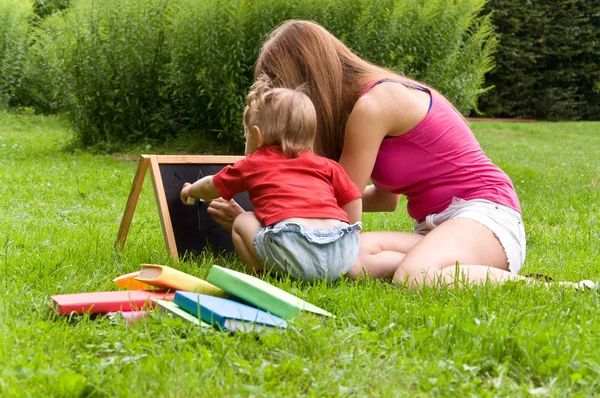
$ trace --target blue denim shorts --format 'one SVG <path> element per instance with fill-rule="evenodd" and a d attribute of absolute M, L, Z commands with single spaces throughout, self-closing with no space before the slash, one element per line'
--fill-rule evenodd
<path fill-rule="evenodd" d="M 300 280 L 311 281 L 326 279 L 333 280 L 347 273 L 352 266 L 358 254 L 359 246 L 359 232 L 362 228 L 362 224 L 358 222 L 352 225 L 342 222 L 330 228 L 312 228 L 296 223 L 281 222 L 271 226 L 260 228 L 254 237 L 254 246 L 257 259 L 263 265 L 265 270 L 278 274 Z"/>

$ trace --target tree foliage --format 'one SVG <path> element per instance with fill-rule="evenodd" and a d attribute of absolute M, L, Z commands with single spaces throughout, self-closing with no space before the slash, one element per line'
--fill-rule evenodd
<path fill-rule="evenodd" d="M 534 1 L 490 0 L 486 6 L 486 11 L 492 11 L 492 19 L 499 35 L 499 45 L 496 57 L 496 68 L 486 76 L 486 84 L 496 86 L 480 98 L 479 109 L 489 116 L 529 118 L 552 120 L 600 119 L 600 0 L 538 0 Z"/>

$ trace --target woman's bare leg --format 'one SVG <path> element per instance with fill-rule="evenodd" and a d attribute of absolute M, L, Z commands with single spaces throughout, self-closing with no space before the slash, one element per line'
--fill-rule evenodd
<path fill-rule="evenodd" d="M 420 240 L 405 256 L 400 266 L 395 273 L 393 279 L 397 283 L 403 283 L 410 287 L 425 285 L 462 283 L 473 284 L 491 282 L 503 283 L 507 281 L 524 280 L 529 279 L 509 272 L 508 263 L 504 249 L 495 235 L 486 227 L 472 220 L 461 218 L 449 220 L 435 228 Z"/>
<path fill-rule="evenodd" d="M 392 277 L 399 266 L 405 255 L 424 236 L 406 232 L 362 232 L 360 235 L 360 246 L 357 258 L 353 266 L 345 276 L 354 279 L 364 274 L 366 274 L 376 279 L 388 279 Z"/>
<path fill-rule="evenodd" d="M 598 287 L 592 281 L 570 282 L 545 282 L 508 272 L 508 262 L 504 249 L 497 238 L 487 227 L 468 219 L 457 218 L 448 221 L 437 227 L 425 236 L 402 232 L 367 232 L 361 233 L 359 254 L 353 267 L 346 276 L 356 278 L 365 273 L 375 278 L 388 278 L 392 275 L 395 283 L 415 288 L 424 285 L 453 285 L 459 287 L 472 284 L 495 283 L 499 284 L 509 281 L 525 281 L 532 284 L 542 284 L 546 286 L 554 284 L 582 289 Z"/>

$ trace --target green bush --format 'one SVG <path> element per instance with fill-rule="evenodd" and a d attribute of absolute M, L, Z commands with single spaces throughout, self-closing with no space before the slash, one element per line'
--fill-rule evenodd
<path fill-rule="evenodd" d="M 33 15 L 32 2 L 23 0 L 0 0 L 0 108 L 6 108 L 19 88 L 23 77 L 24 66 L 26 62 L 28 45 L 29 23 Z"/>
<path fill-rule="evenodd" d="M 180 0 L 176 2 L 153 0 L 106 0 L 102 2 L 75 0 L 69 10 L 49 18 L 43 23 L 39 54 L 46 54 L 50 80 L 81 141 L 86 145 L 108 140 L 131 141 L 144 137 L 169 138 L 182 131 L 198 131 L 220 141 L 225 151 L 242 149 L 241 118 L 246 93 L 252 81 L 253 66 L 264 37 L 283 21 L 293 18 L 314 20 L 327 28 L 362 56 L 378 64 L 395 69 L 432 85 L 450 98 L 461 111 L 467 112 L 474 107 L 482 89 L 483 77 L 492 65 L 491 55 L 496 45 L 489 18 L 480 16 L 485 0 L 438 0 L 433 2 L 380 0 L 298 0 L 294 2 L 279 0 Z"/>
<path fill-rule="evenodd" d="M 143 137 L 158 137 L 168 125 L 162 118 L 163 102 L 167 99 L 164 84 L 166 65 L 169 60 L 168 51 L 165 45 L 167 0 L 104 0 L 100 1 L 74 1 L 69 10 L 46 18 L 40 27 L 41 33 L 36 43 L 36 53 L 46 55 L 47 78 L 54 89 L 54 97 L 60 102 L 60 107 L 68 116 L 81 142 L 86 145 L 102 142 L 136 141 Z"/>
<path fill-rule="evenodd" d="M 38 113 L 50 113 L 56 111 L 56 102 L 52 97 L 52 90 L 47 83 L 46 76 L 46 67 L 45 56 L 36 51 L 35 43 L 37 38 L 37 33 L 34 29 L 30 29 L 30 43 L 27 49 L 26 58 L 22 65 L 21 79 L 19 85 L 15 87 L 13 94 L 10 99 L 9 106 L 19 108 L 27 107 Z M 68 8 L 70 4 L 70 0 L 33 0 L 33 17 L 29 19 L 32 27 L 38 26 L 43 19 L 52 14 Z"/>
<path fill-rule="evenodd" d="M 528 2 L 526 7 L 520 0 L 489 0 L 486 10 L 493 11 L 492 18 L 499 35 L 500 43 L 496 57 L 497 68 L 487 75 L 485 84 L 496 87 L 481 97 L 479 107 L 487 116 L 502 117 L 533 118 L 547 120 L 600 120 L 600 10 L 598 0 L 543 0 Z"/>
<path fill-rule="evenodd" d="M 34 5 L 34 11 L 40 18 L 44 18 L 52 14 L 66 9 L 70 6 L 71 0 L 35 0 Z"/>
<path fill-rule="evenodd" d="M 45 114 L 55 113 L 57 110 L 57 102 L 53 95 L 53 90 L 48 83 L 46 56 L 36 51 L 37 47 L 34 45 L 28 48 L 26 59 L 22 66 L 23 68 L 20 83 L 15 89 L 8 106 L 15 108 L 28 108 L 36 113 Z"/>

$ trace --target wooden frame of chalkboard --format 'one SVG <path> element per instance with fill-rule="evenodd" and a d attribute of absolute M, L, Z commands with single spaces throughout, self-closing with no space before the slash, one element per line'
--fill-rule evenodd
<path fill-rule="evenodd" d="M 218 226 L 206 212 L 207 204 L 197 200 L 194 205 L 184 205 L 178 197 L 184 182 L 193 182 L 205 175 L 214 175 L 222 168 L 243 158 L 238 156 L 180 155 L 149 155 L 143 154 L 140 158 L 116 240 L 115 247 L 124 248 L 135 210 L 147 171 L 150 170 L 154 191 L 167 250 L 174 260 L 178 261 L 185 252 L 198 253 L 209 246 L 215 254 L 223 252 L 230 252 L 234 250 L 230 232 L 224 230 Z M 253 210 L 246 193 L 242 193 L 233 198 L 246 210 Z"/>

